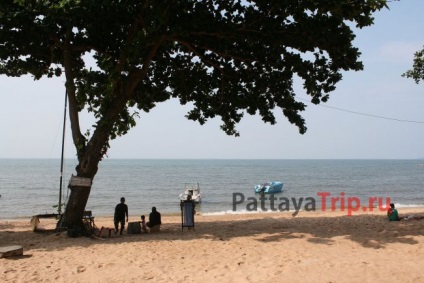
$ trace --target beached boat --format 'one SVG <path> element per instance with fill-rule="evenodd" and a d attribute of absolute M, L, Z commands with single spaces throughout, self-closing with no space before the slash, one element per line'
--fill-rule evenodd
<path fill-rule="evenodd" d="M 200 203 L 201 201 L 201 196 L 199 183 L 185 183 L 184 190 L 184 192 L 178 196 L 181 201 L 187 200 L 187 196 L 191 196 L 191 200 L 192 200 L 196 203 Z"/>
<path fill-rule="evenodd" d="M 255 193 L 261 193 L 272 194 L 281 192 L 283 187 L 283 182 L 273 181 L 272 182 L 268 182 L 263 184 L 256 185 L 254 188 Z"/>

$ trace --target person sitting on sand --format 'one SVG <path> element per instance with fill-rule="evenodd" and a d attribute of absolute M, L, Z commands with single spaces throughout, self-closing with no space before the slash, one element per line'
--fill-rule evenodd
<path fill-rule="evenodd" d="M 393 203 L 392 204 L 391 202 L 390 207 L 387 212 L 387 214 L 389 221 L 397 221 L 401 220 L 398 214 L 398 212 Z"/>
<path fill-rule="evenodd" d="M 141 215 L 141 228 L 145 233 L 149 233 L 148 232 L 146 224 L 145 217 L 144 215 Z"/>
<path fill-rule="evenodd" d="M 156 209 L 156 207 L 152 207 L 152 211 L 149 216 L 149 222 L 146 223 L 147 227 L 149 227 L 151 231 L 154 226 L 156 231 L 157 229 L 158 231 L 161 224 L 161 215 Z M 159 227 L 155 227 L 156 226 L 157 226 Z"/>

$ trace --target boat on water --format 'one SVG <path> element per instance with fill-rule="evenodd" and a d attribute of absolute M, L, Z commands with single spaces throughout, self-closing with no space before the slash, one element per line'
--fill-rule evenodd
<path fill-rule="evenodd" d="M 191 196 L 191 200 L 192 200 L 196 203 L 200 203 L 201 201 L 201 196 L 199 183 L 185 183 L 184 188 L 184 192 L 181 194 L 179 196 L 180 201 L 184 201 L 188 199 L 186 198 L 189 196 Z"/>
<path fill-rule="evenodd" d="M 274 181 L 270 181 L 272 182 L 267 182 L 262 184 L 256 185 L 254 188 L 255 193 L 259 193 L 272 194 L 281 192 L 283 187 L 283 183 L 282 182 Z"/>

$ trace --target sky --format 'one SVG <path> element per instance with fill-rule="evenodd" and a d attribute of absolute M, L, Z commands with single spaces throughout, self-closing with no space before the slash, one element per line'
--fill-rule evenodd
<path fill-rule="evenodd" d="M 280 111 L 276 111 L 277 125 L 264 124 L 259 116 L 245 115 L 238 127 L 241 137 L 227 136 L 219 127 L 221 123 L 219 119 L 211 120 L 202 126 L 184 117 L 189 108 L 172 100 L 160 104 L 149 113 L 141 113 L 136 126 L 126 135 L 112 141 L 106 158 L 213 159 L 409 159 L 424 158 L 424 83 L 417 84 L 411 79 L 404 78 L 400 75 L 412 67 L 414 53 L 424 46 L 424 0 L 403 0 L 389 3 L 390 10 L 385 9 L 375 14 L 375 23 L 370 27 L 355 31 L 356 37 L 354 45 L 360 49 L 364 70 L 357 72 L 345 72 L 341 81 L 327 103 L 317 106 L 304 101 L 307 97 L 303 88 L 296 89 L 297 97 L 309 106 L 303 113 L 308 129 L 305 135 L 299 134 L 298 129 L 287 121 Z M 35 80 L 30 77 L 12 78 L 0 76 L 0 158 L 60 158 L 61 150 L 64 98 L 64 78 Z M 65 158 L 75 158 L 76 152 L 73 144 L 68 120 L 66 129 Z M 83 132 L 92 125 L 92 119 L 86 114 L 82 114 L 81 121 Z"/>

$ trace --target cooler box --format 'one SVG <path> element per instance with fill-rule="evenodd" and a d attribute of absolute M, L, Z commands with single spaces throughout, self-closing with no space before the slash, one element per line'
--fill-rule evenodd
<path fill-rule="evenodd" d="M 127 234 L 141 234 L 141 226 L 140 222 L 130 222 L 128 223 Z"/>

